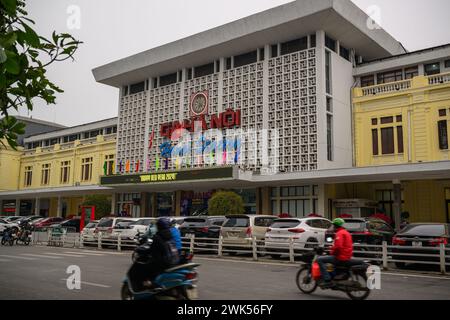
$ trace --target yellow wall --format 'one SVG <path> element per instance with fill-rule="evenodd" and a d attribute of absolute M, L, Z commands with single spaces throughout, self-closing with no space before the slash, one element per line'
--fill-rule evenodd
<path fill-rule="evenodd" d="M 21 148 L 16 151 L 11 149 L 10 147 L 5 148 L 4 146 L 0 144 L 0 191 L 4 191 L 17 190 L 19 181 L 18 179 L 19 175 L 20 166 Z"/>
<path fill-rule="evenodd" d="M 75 141 L 75 147 L 62 150 L 60 145 L 55 145 L 49 152 L 42 148 L 37 148 L 36 151 L 30 154 L 25 153 L 21 159 L 20 167 L 19 190 L 55 187 L 59 187 L 81 185 L 94 185 L 99 184 L 100 176 L 103 175 L 103 167 L 106 155 L 115 154 L 115 149 L 116 145 L 115 140 L 104 141 L 102 136 L 98 136 L 96 141 L 91 144 L 84 144 L 83 141 Z M 82 158 L 93 157 L 92 175 L 92 179 L 85 182 L 81 181 Z M 61 167 L 61 161 L 71 161 L 69 182 L 65 184 L 60 183 Z M 50 176 L 51 176 L 49 185 L 41 185 L 42 165 L 47 163 L 51 164 Z M 33 166 L 33 172 L 32 185 L 26 188 L 24 182 L 25 176 L 25 167 Z"/>
<path fill-rule="evenodd" d="M 450 181 L 425 180 L 423 181 L 402 181 L 403 198 L 404 202 L 402 210 L 410 213 L 410 222 L 447 222 L 446 201 L 446 191 L 450 194 Z M 376 200 L 376 190 L 393 190 L 392 183 L 386 182 L 379 183 L 364 183 L 342 184 L 327 185 L 325 191 L 326 198 L 334 200 L 339 199 L 361 199 Z M 335 216 L 335 208 L 333 208 L 333 216 Z"/>
<path fill-rule="evenodd" d="M 393 83 L 364 88 L 355 88 L 353 94 L 355 139 L 354 137 L 356 165 L 360 167 L 391 164 L 442 161 L 450 159 L 450 150 L 439 150 L 438 129 L 438 120 L 446 119 L 439 117 L 438 110 L 447 108 L 447 116 L 450 111 L 450 81 L 439 84 L 429 85 L 428 77 L 419 76 L 412 79 L 410 83 L 411 89 L 397 91 Z M 404 154 L 381 155 L 381 144 L 379 144 L 379 155 L 374 156 L 372 150 L 372 118 L 402 115 Z M 372 94 L 367 94 L 368 89 L 386 88 L 387 92 Z M 409 141 L 408 136 L 409 127 L 411 132 Z M 450 123 L 448 123 L 448 131 L 450 131 Z M 400 85 L 406 81 L 396 83 Z M 446 116 L 449 122 L 450 117 Z"/>

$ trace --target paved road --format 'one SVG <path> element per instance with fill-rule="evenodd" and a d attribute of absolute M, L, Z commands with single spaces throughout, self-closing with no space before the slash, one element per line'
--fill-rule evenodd
<path fill-rule="evenodd" d="M 93 249 L 77 249 L 48 247 L 2 246 L 0 250 L 0 300 L 9 299 L 49 299 L 53 300 L 70 299 L 119 299 L 121 281 L 131 261 L 129 252 L 97 251 Z M 199 299 L 212 300 L 221 299 L 275 300 L 279 299 L 294 300 L 317 299 L 347 299 L 344 293 L 318 290 L 314 295 L 309 296 L 301 294 L 296 287 L 294 280 L 297 267 L 280 263 L 264 263 L 239 260 L 219 259 L 198 256 L 194 259 L 201 264 L 199 271 Z M 434 275 L 414 275 L 394 273 L 382 273 L 382 289 L 374 291 L 370 299 L 450 299 L 450 278 L 445 278 Z M 66 284 L 66 270 L 69 265 L 78 265 L 81 269 L 81 290 L 68 290 Z"/>

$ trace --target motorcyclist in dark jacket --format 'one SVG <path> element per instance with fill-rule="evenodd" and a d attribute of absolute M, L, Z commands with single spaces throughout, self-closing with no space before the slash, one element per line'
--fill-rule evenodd
<path fill-rule="evenodd" d="M 157 233 L 154 235 L 153 240 L 148 253 L 149 257 L 149 262 L 146 264 L 142 264 L 134 263 L 130 269 L 129 272 L 130 277 L 134 279 L 133 281 L 139 289 L 143 289 L 143 286 L 148 287 L 152 287 L 153 285 L 151 281 L 165 270 L 177 264 L 179 260 L 177 248 L 176 249 L 170 228 L 170 221 L 165 218 L 160 218 L 157 222 Z"/>

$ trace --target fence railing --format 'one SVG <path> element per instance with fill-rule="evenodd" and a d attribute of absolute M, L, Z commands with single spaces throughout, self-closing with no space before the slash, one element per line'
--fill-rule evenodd
<path fill-rule="evenodd" d="M 301 242 L 293 238 L 277 243 L 255 238 L 246 238 L 238 241 L 221 238 L 216 238 L 182 237 L 182 248 L 193 253 L 209 253 L 219 257 L 226 255 L 246 254 L 256 261 L 269 256 L 277 260 L 284 258 L 294 263 L 298 257 L 318 246 L 318 242 Z M 450 248 L 443 243 L 436 247 L 420 247 L 389 245 L 385 241 L 381 245 L 359 244 L 355 243 L 353 252 L 354 260 L 367 260 L 373 263 L 377 263 L 385 269 L 390 268 L 392 264 L 400 265 L 408 263 L 439 266 L 440 273 L 445 274 L 450 266 Z M 99 249 L 106 248 L 111 248 L 119 251 L 136 248 L 139 244 L 134 239 L 124 238 L 120 234 L 116 236 L 109 233 L 97 233 L 93 235 L 80 234 L 66 228 L 66 232 L 58 233 L 50 228 L 32 232 L 32 243 L 54 246 L 84 247 L 91 246 Z M 325 245 L 325 250 L 329 249 L 331 245 Z"/>

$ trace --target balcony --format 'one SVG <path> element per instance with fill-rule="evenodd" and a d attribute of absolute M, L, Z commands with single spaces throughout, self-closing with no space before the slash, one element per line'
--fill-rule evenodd
<path fill-rule="evenodd" d="M 403 93 L 408 90 L 427 89 L 436 86 L 440 86 L 450 84 L 450 73 L 441 73 L 441 74 L 429 76 L 418 76 L 411 79 L 377 85 L 366 87 L 358 88 L 354 88 L 354 98 L 361 98 L 366 99 L 375 97 L 395 94 L 399 93 Z"/>

